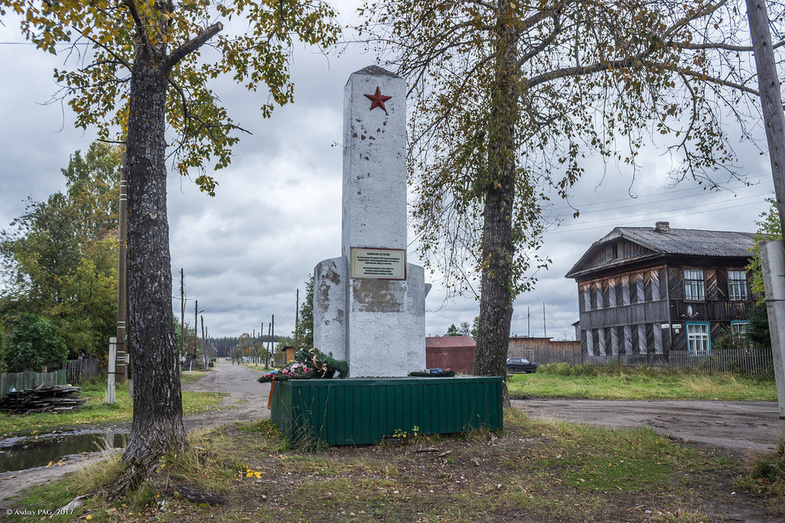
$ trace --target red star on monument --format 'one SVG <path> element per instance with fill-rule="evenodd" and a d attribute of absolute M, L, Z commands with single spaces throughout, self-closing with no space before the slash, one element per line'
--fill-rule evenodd
<path fill-rule="evenodd" d="M 384 104 L 387 101 L 393 97 L 389 96 L 385 96 L 381 94 L 379 86 L 378 88 L 377 86 L 375 94 L 371 95 L 367 94 L 363 95 L 373 102 L 369 110 L 373 110 L 373 109 L 378 107 L 383 109 L 386 115 L 388 113 Z"/>

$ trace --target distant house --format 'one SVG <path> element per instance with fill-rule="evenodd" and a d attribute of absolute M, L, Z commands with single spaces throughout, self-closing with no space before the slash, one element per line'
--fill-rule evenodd
<path fill-rule="evenodd" d="M 298 349 L 298 347 L 292 346 L 285 346 L 280 350 L 283 355 L 284 363 L 294 362 L 294 356 Z"/>
<path fill-rule="evenodd" d="M 472 374 L 474 361 L 476 344 L 474 340 L 471 336 L 443 336 L 441 337 L 426 337 L 426 368 L 434 368 L 451 369 L 460 374 Z"/>
<path fill-rule="evenodd" d="M 588 360 L 607 360 L 624 356 L 642 356 L 652 363 L 674 351 L 685 351 L 692 354 L 706 354 L 725 328 L 743 332 L 747 326 L 748 312 L 753 304 L 746 268 L 754 242 L 752 233 L 710 231 L 686 229 L 671 229 L 668 222 L 658 222 L 654 228 L 617 227 L 593 244 L 567 274 L 567 278 L 575 279 L 578 285 L 580 320 L 577 329 L 583 353 Z"/>

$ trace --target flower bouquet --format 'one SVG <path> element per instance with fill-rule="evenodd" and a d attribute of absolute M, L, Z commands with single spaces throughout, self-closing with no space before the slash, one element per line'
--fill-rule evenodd
<path fill-rule="evenodd" d="M 283 381 L 291 379 L 332 378 L 338 372 L 340 378 L 345 378 L 348 374 L 348 364 L 344 361 L 335 359 L 330 355 L 325 354 L 317 348 L 301 349 L 295 353 L 293 361 L 288 363 L 280 369 L 275 370 L 261 376 L 257 381 L 261 383 L 276 381 Z"/>
<path fill-rule="evenodd" d="M 409 376 L 414 377 L 453 377 L 457 374 L 454 370 L 448 369 L 432 368 L 430 369 L 426 369 L 423 371 L 414 371 L 409 373 Z"/>

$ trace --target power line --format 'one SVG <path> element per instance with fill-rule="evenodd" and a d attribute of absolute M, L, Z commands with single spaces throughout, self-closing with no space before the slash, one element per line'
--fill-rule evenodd
<path fill-rule="evenodd" d="M 736 205 L 729 205 L 724 201 L 714 202 L 702 205 L 700 210 L 675 214 L 674 211 L 691 209 L 696 206 L 684 207 L 680 207 L 675 209 L 654 211 L 638 214 L 625 218 L 625 222 L 629 224 L 646 223 L 650 221 L 652 216 L 661 217 L 665 213 L 671 218 L 676 218 L 726 210 L 730 209 L 746 207 L 759 204 L 760 200 L 755 201 L 757 202 L 744 203 Z M 563 225 L 551 231 L 544 233 L 547 235 L 585 231 L 608 227 L 609 225 L 618 226 L 619 216 L 607 218 L 572 224 Z M 706 207 L 711 205 L 718 206 L 722 207 L 707 211 Z M 744 198 L 742 199 L 761 198 L 761 194 Z"/>

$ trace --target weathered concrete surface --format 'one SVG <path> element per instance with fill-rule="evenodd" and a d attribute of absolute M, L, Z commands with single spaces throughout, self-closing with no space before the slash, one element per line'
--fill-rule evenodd
<path fill-rule="evenodd" d="M 346 347 L 346 329 L 347 307 L 346 296 L 348 276 L 347 259 L 341 256 L 320 262 L 316 267 L 314 273 L 314 301 L 313 305 L 314 325 L 314 346 L 340 360 L 347 360 Z"/>
<path fill-rule="evenodd" d="M 406 279 L 352 278 L 351 254 L 353 248 L 395 250 L 405 253 L 407 248 L 406 117 L 406 85 L 404 79 L 373 65 L 351 75 L 344 89 L 344 132 L 342 236 L 341 257 L 325 260 L 316 266 L 314 279 L 314 346 L 348 362 L 350 377 L 402 377 L 413 371 L 425 368 L 425 341 L 424 304 L 427 291 L 423 268 L 406 263 Z"/>
<path fill-rule="evenodd" d="M 406 176 L 406 85 L 404 80 L 381 68 L 373 66 L 351 74 L 344 89 L 342 255 L 349 259 L 351 247 L 407 249 Z M 381 95 L 390 97 L 382 107 L 370 108 L 373 104 L 365 95 L 374 95 L 378 87 Z"/>

